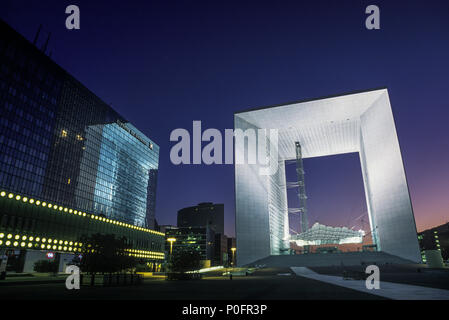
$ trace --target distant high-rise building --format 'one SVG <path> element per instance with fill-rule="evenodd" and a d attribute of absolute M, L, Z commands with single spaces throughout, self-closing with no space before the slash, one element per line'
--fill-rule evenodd
<path fill-rule="evenodd" d="M 177 222 L 177 227 L 203 227 L 208 226 L 212 227 L 215 233 L 224 234 L 224 204 L 214 204 L 210 202 L 203 202 L 205 203 L 200 203 L 196 206 L 184 208 L 178 211 Z"/>

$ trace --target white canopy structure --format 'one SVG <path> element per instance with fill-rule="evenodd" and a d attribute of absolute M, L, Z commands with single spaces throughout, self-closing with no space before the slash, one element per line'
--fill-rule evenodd
<path fill-rule="evenodd" d="M 359 230 L 355 231 L 346 227 L 333 227 L 315 223 L 311 228 L 306 231 L 296 235 L 292 235 L 289 241 L 294 243 L 299 246 L 313 245 L 336 244 L 361 243 L 363 242 L 363 237 L 365 236 L 365 232 L 363 230 Z"/>

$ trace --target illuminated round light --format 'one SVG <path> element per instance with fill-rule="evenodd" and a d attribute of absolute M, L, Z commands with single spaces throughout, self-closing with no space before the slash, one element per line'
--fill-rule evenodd
<path fill-rule="evenodd" d="M 42 203 L 38 200 L 36 202 L 37 207 L 38 206 Z"/>
<path fill-rule="evenodd" d="M 4 233 L 0 233 L 0 239 L 4 237 Z"/>
<path fill-rule="evenodd" d="M 18 246 L 19 243 L 16 241 L 12 244 L 15 246 Z"/>
<path fill-rule="evenodd" d="M 6 246 L 9 246 L 11 243 L 11 241 L 7 240 L 9 241 L 6 241 L 5 245 L 6 243 Z"/>
<path fill-rule="evenodd" d="M 14 239 L 15 237 L 15 240 L 18 240 L 20 237 L 20 235 L 15 235 Z"/>
<path fill-rule="evenodd" d="M 65 247 L 64 245 L 63 250 L 66 251 L 67 249 L 66 245 Z"/>
<path fill-rule="evenodd" d="M 0 192 L 0 196 L 3 197 L 7 196 L 6 195 L 6 193 L 7 192 L 4 191 Z"/>
<path fill-rule="evenodd" d="M 63 209 L 63 207 L 61 206 L 59 206 L 59 211 L 62 211 Z"/>
<path fill-rule="evenodd" d="M 69 245 L 72 246 L 73 244 L 72 240 L 71 242 L 70 240 Z"/>
<path fill-rule="evenodd" d="M 42 242 L 46 243 L 44 242 L 46 242 L 46 238 L 42 238 Z"/>
<path fill-rule="evenodd" d="M 27 247 L 28 246 L 30 249 L 32 247 L 32 243 L 28 243 Z"/>
<path fill-rule="evenodd" d="M 53 208 L 54 210 L 58 210 L 58 206 L 56 205 L 54 205 Z"/>
<path fill-rule="evenodd" d="M 64 242 L 61 240 L 59 240 L 59 244 L 62 244 Z"/>
<path fill-rule="evenodd" d="M 71 251 L 72 251 L 72 247 L 69 247 L 68 250 Z"/>
<path fill-rule="evenodd" d="M 64 244 L 67 245 L 68 243 L 68 241 L 64 241 Z"/>
<path fill-rule="evenodd" d="M 34 199 L 30 199 L 29 201 L 32 205 L 35 201 Z"/>
<path fill-rule="evenodd" d="M 29 237 L 29 241 L 33 241 L 34 238 L 31 236 Z"/>
<path fill-rule="evenodd" d="M 62 246 L 58 246 L 58 250 L 62 250 Z"/>
<path fill-rule="evenodd" d="M 48 205 L 48 208 L 52 208 L 52 204 L 50 202 Z M 45 206 L 45 203 L 42 205 Z"/>
<path fill-rule="evenodd" d="M 26 240 L 27 238 L 28 237 L 24 235 L 22 238 L 22 240 Z"/>
<path fill-rule="evenodd" d="M 53 245 L 52 249 L 53 247 L 53 250 L 56 250 L 57 246 L 55 245 Z"/>
<path fill-rule="evenodd" d="M 82 243 L 79 243 L 80 248 L 82 245 Z"/>
<path fill-rule="evenodd" d="M 45 245 L 43 244 L 41 244 L 41 248 L 44 249 L 45 247 Z"/>
<path fill-rule="evenodd" d="M 21 196 L 20 195 L 16 195 L 15 199 L 18 200 L 22 199 L 21 198 Z"/>
<path fill-rule="evenodd" d="M 23 247 L 27 244 L 25 242 L 21 242 L 20 246 L 21 244 L 21 247 Z"/>
<path fill-rule="evenodd" d="M 95 216 L 95 219 L 98 220 L 98 216 Z"/>
<path fill-rule="evenodd" d="M 10 199 L 14 197 L 14 194 L 10 193 L 8 194 L 8 198 L 10 198 Z"/>
<path fill-rule="evenodd" d="M 72 213 L 74 211 L 71 209 L 69 209 L 69 213 Z"/>
<path fill-rule="evenodd" d="M 64 212 L 67 212 L 69 210 L 66 208 L 64 208 Z"/>
<path fill-rule="evenodd" d="M 23 197 L 22 201 L 25 202 L 29 201 L 28 200 L 28 198 L 27 197 Z"/>
<path fill-rule="evenodd" d="M 51 249 L 51 245 L 47 245 L 47 249 Z"/>
<path fill-rule="evenodd" d="M 79 243 L 75 242 L 74 245 L 77 246 L 78 244 Z"/>
<path fill-rule="evenodd" d="M 45 207 L 47 206 L 47 203 L 46 202 L 42 202 L 42 206 Z"/>
<path fill-rule="evenodd" d="M 48 239 L 48 243 L 52 243 L 52 239 Z"/>
<path fill-rule="evenodd" d="M 2 239 L 1 241 L 0 239 L 0 245 L 4 244 L 3 243 Z"/>

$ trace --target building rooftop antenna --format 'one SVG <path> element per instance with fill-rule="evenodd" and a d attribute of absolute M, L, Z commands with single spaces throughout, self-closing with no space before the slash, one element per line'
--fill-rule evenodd
<path fill-rule="evenodd" d="M 40 24 L 36 33 L 33 43 L 33 45 L 36 45 L 40 32 L 42 28 L 42 24 Z"/>
<path fill-rule="evenodd" d="M 47 48 L 51 35 L 51 32 L 49 32 L 45 43 L 42 48 L 42 51 L 45 55 Z"/>

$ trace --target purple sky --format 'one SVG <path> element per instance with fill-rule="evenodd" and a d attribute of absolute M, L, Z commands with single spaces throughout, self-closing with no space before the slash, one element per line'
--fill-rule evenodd
<path fill-rule="evenodd" d="M 45 1 L 3 0 L 0 5 L 0 16 L 28 39 L 32 39 L 40 22 L 52 35 L 49 47 L 53 53 L 53 59 L 160 145 L 161 153 L 156 215 L 160 224 L 175 224 L 177 209 L 206 201 L 225 203 L 225 231 L 232 236 L 234 232 L 234 204 L 233 167 L 229 165 L 174 166 L 169 161 L 170 131 L 179 127 L 191 130 L 192 120 L 202 120 L 204 128 L 233 128 L 233 112 L 250 108 L 386 86 L 389 92 L 419 230 L 448 221 L 449 202 L 449 129 L 449 5 L 449 1 L 375 1 L 381 11 L 381 30 L 369 31 L 364 28 L 365 8 L 372 2 L 351 0 L 329 1 L 183 1 Z M 311 215 L 316 214 L 328 223 L 345 224 L 365 208 L 357 155 L 346 155 L 332 159 L 307 159 L 305 163 L 309 190 Z M 65 30 L 65 6 L 76 3 L 81 9 L 81 31 Z"/>

